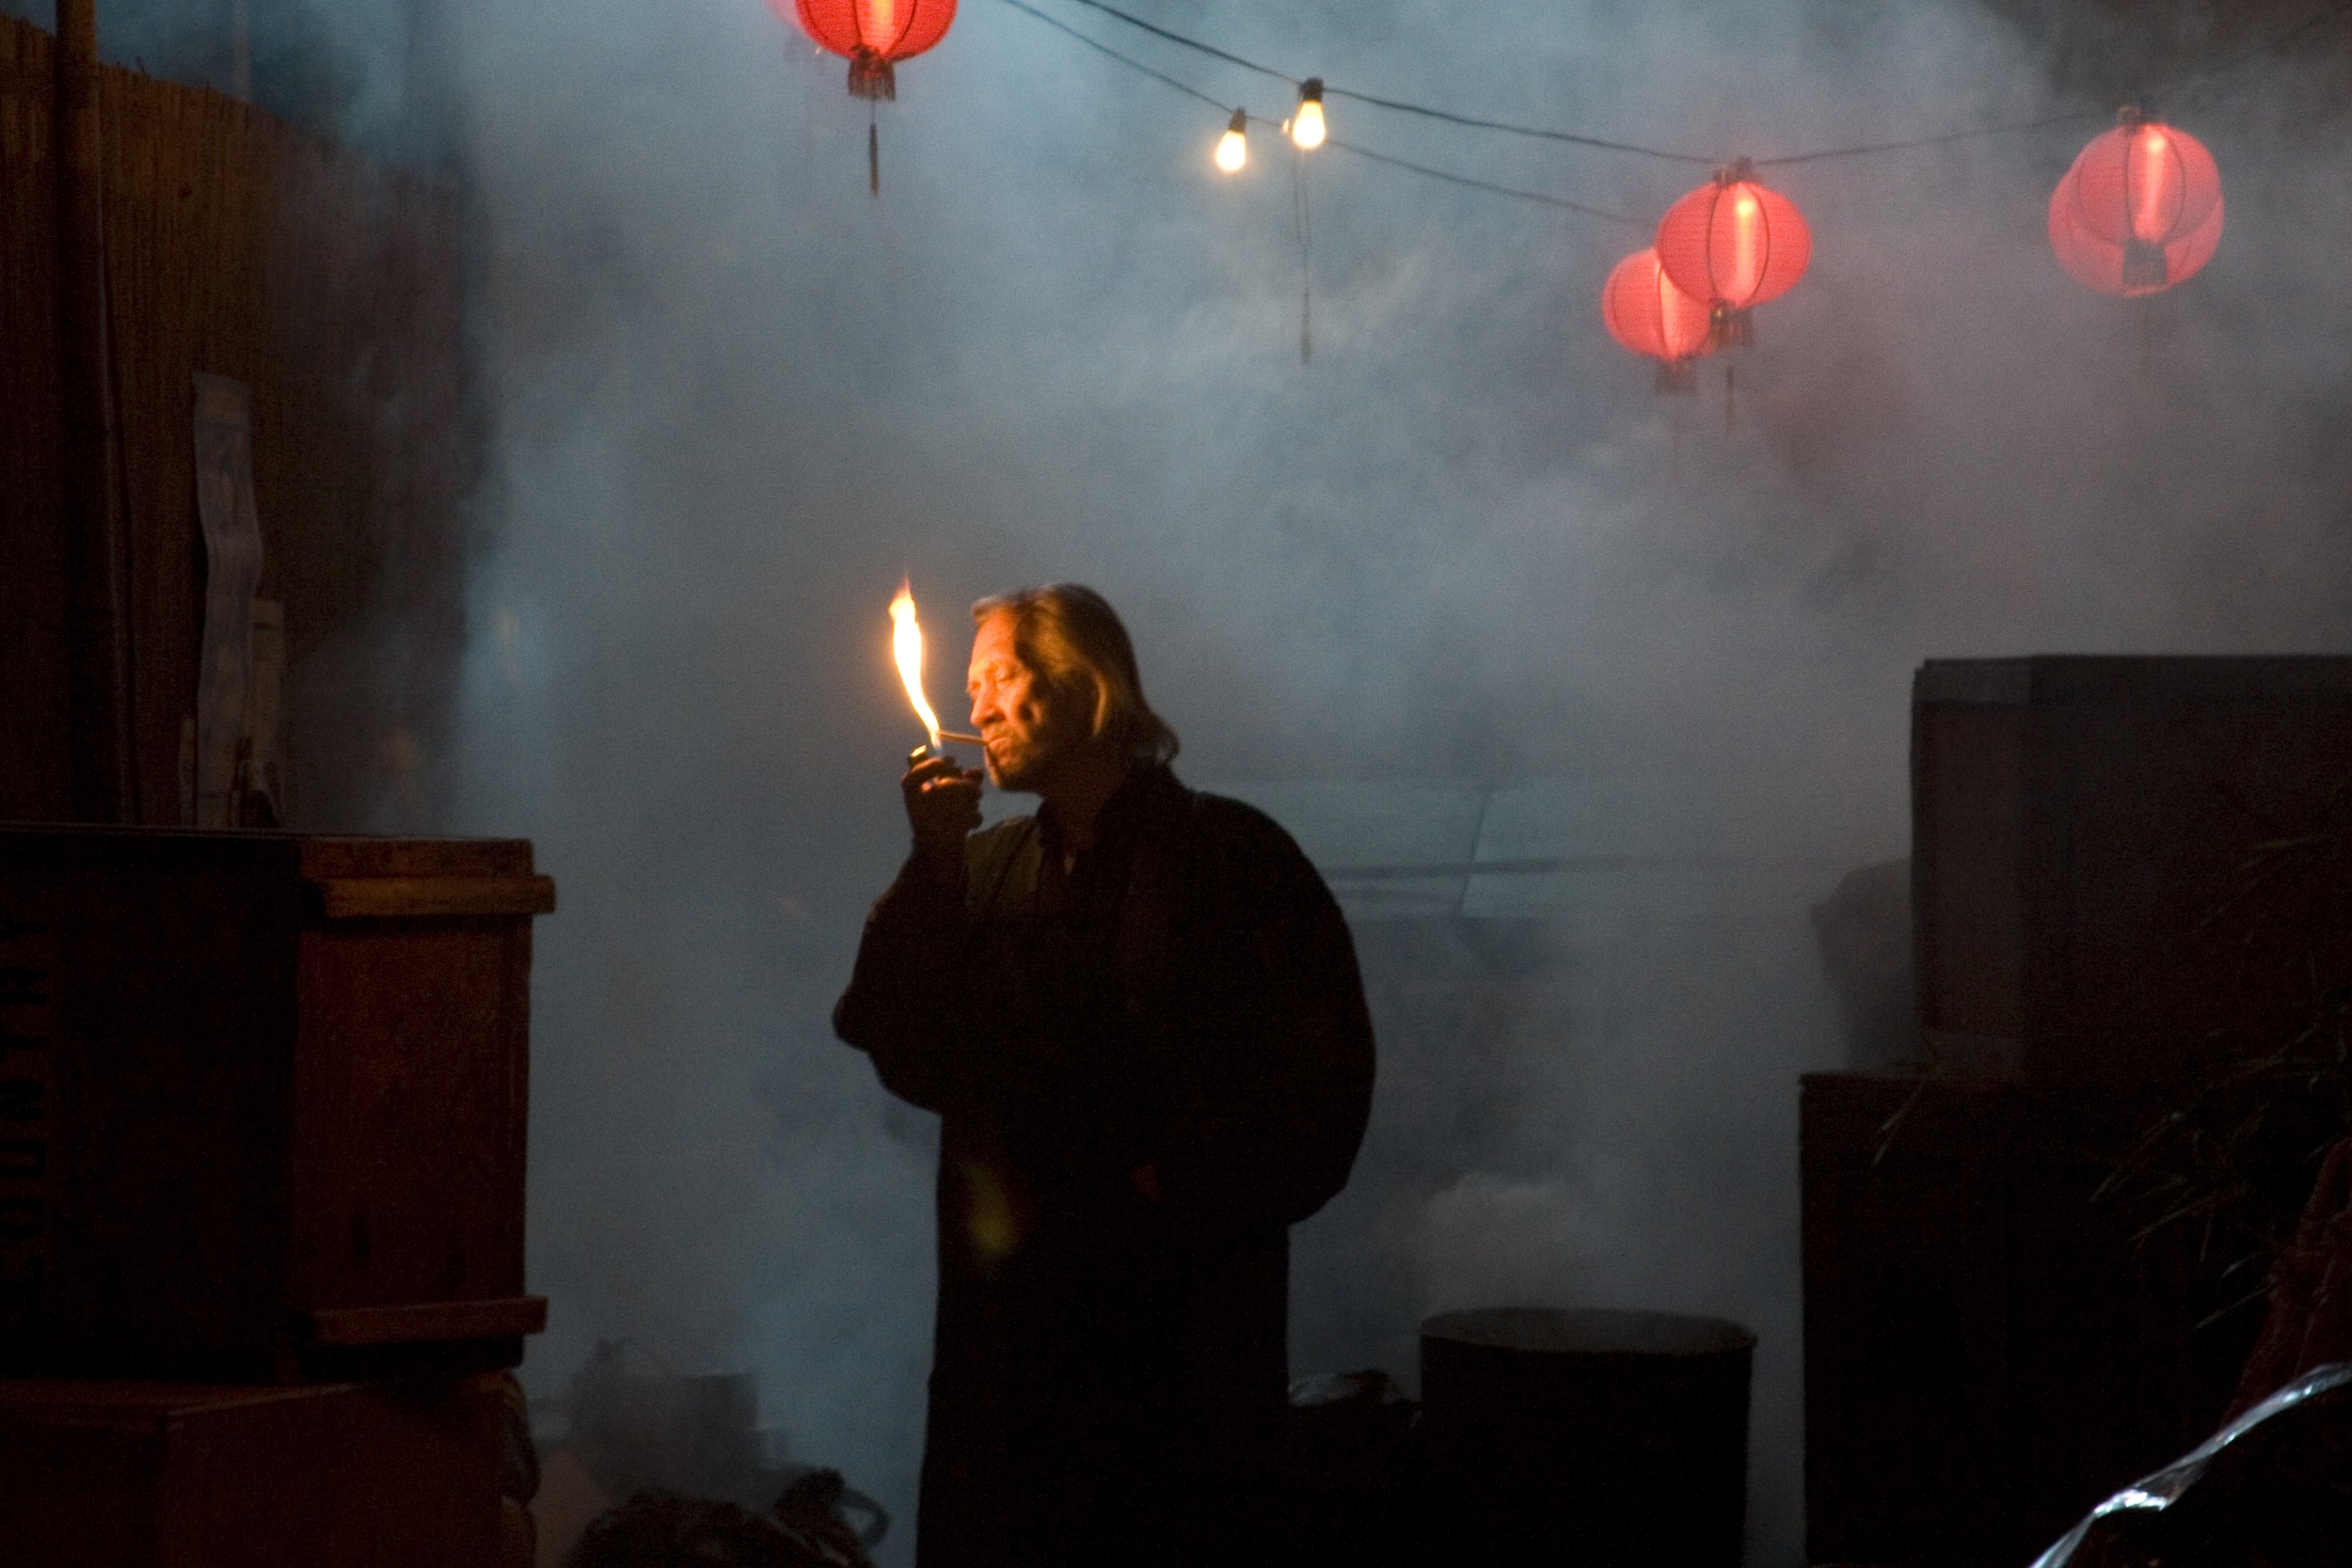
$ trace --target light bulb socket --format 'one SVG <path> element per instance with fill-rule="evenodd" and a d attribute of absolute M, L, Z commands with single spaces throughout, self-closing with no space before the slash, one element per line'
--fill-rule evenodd
<path fill-rule="evenodd" d="M 1229 125 L 1229 134 L 1246 136 L 1248 118 L 1246 108 L 1236 108 L 1232 113 Z"/>
<path fill-rule="evenodd" d="M 1324 83 L 1320 77 L 1312 77 L 1305 80 L 1300 86 L 1299 103 L 1314 103 L 1318 104 L 1322 103 L 1324 92 Z"/>

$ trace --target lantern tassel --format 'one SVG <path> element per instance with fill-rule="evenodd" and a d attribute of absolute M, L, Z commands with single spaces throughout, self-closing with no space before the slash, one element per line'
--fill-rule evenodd
<path fill-rule="evenodd" d="M 1726 361 L 1724 368 L 1724 408 L 1726 435 L 1736 434 L 1735 391 L 1734 366 Z"/>
<path fill-rule="evenodd" d="M 869 120 L 868 152 L 869 156 L 869 192 L 878 198 L 880 190 L 879 147 L 878 124 Z"/>
<path fill-rule="evenodd" d="M 1697 389 L 1695 364 L 1690 357 L 1658 360 L 1654 388 L 1656 394 L 1694 394 Z"/>
<path fill-rule="evenodd" d="M 1718 300 L 1709 309 L 1708 341 L 1713 348 L 1754 347 L 1755 338 L 1752 312 L 1744 309 L 1737 309 Z"/>
<path fill-rule="evenodd" d="M 851 96 L 874 100 L 896 100 L 894 63 L 868 48 L 862 46 L 850 56 L 848 78 L 848 90 Z"/>

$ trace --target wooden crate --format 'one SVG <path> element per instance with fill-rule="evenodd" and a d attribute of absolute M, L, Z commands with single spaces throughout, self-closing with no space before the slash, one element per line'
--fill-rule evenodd
<path fill-rule="evenodd" d="M 2246 1289 L 2198 1265 L 2186 1226 L 2136 1246 L 2134 1216 L 2094 1198 L 2117 1151 L 2161 1113 L 2155 1097 L 2105 1088 L 1815 1073 L 1803 1080 L 1802 1146 L 1807 1522 L 1810 1561 L 1964 1568 L 2026 1563 L 2094 1503 L 2201 1442 L 2218 1421 L 2260 1320 L 2256 1310 L 2197 1326 Z"/>
<path fill-rule="evenodd" d="M 2264 842 L 2352 826 L 2352 657 L 2060 657 L 1927 661 L 1915 674 L 1913 709 L 1914 901 L 1920 1021 L 1928 1053 L 1965 1071 L 2061 1082 L 2123 1082 L 2182 1075 L 2223 1031 L 2247 1043 L 2292 1028 L 2317 978 L 2324 985 L 2352 961 L 2352 945 L 2307 953 L 2324 889 L 2308 877 L 2276 877 L 2249 895 L 2249 862 Z"/>
<path fill-rule="evenodd" d="M 66 1381 L 0 1382 L 0 1538 L 9 1568 L 491 1568 L 500 1561 L 501 1451 L 497 1379 L 482 1376 L 373 1385 L 233 1387 Z"/>
<path fill-rule="evenodd" d="M 453 1364 L 513 1364 L 546 1307 L 522 1290 L 530 916 L 552 909 L 552 883 L 533 873 L 528 842 L 367 839 L 181 831 L 0 827 L 0 1361 L 16 1372 L 259 1382 L 348 1374 L 418 1360 L 420 1345 L 456 1346 Z"/>

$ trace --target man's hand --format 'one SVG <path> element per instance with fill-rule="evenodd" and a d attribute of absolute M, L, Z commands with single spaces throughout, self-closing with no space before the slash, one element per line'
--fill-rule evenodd
<path fill-rule="evenodd" d="M 900 781 L 917 862 L 941 884 L 961 888 L 965 838 L 980 825 L 979 794 L 983 771 L 959 769 L 951 758 L 929 757 L 914 761 Z"/>

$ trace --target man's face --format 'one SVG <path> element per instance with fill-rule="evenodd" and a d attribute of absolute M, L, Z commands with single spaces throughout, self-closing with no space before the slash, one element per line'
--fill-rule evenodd
<path fill-rule="evenodd" d="M 1018 656 L 1012 612 L 1000 610 L 977 625 L 967 680 L 973 725 L 984 740 L 991 781 L 1001 789 L 1023 791 L 1038 789 L 1056 760 L 1086 742 L 1091 728 L 1091 700 L 1083 692 L 1057 689 L 1037 675 Z"/>

